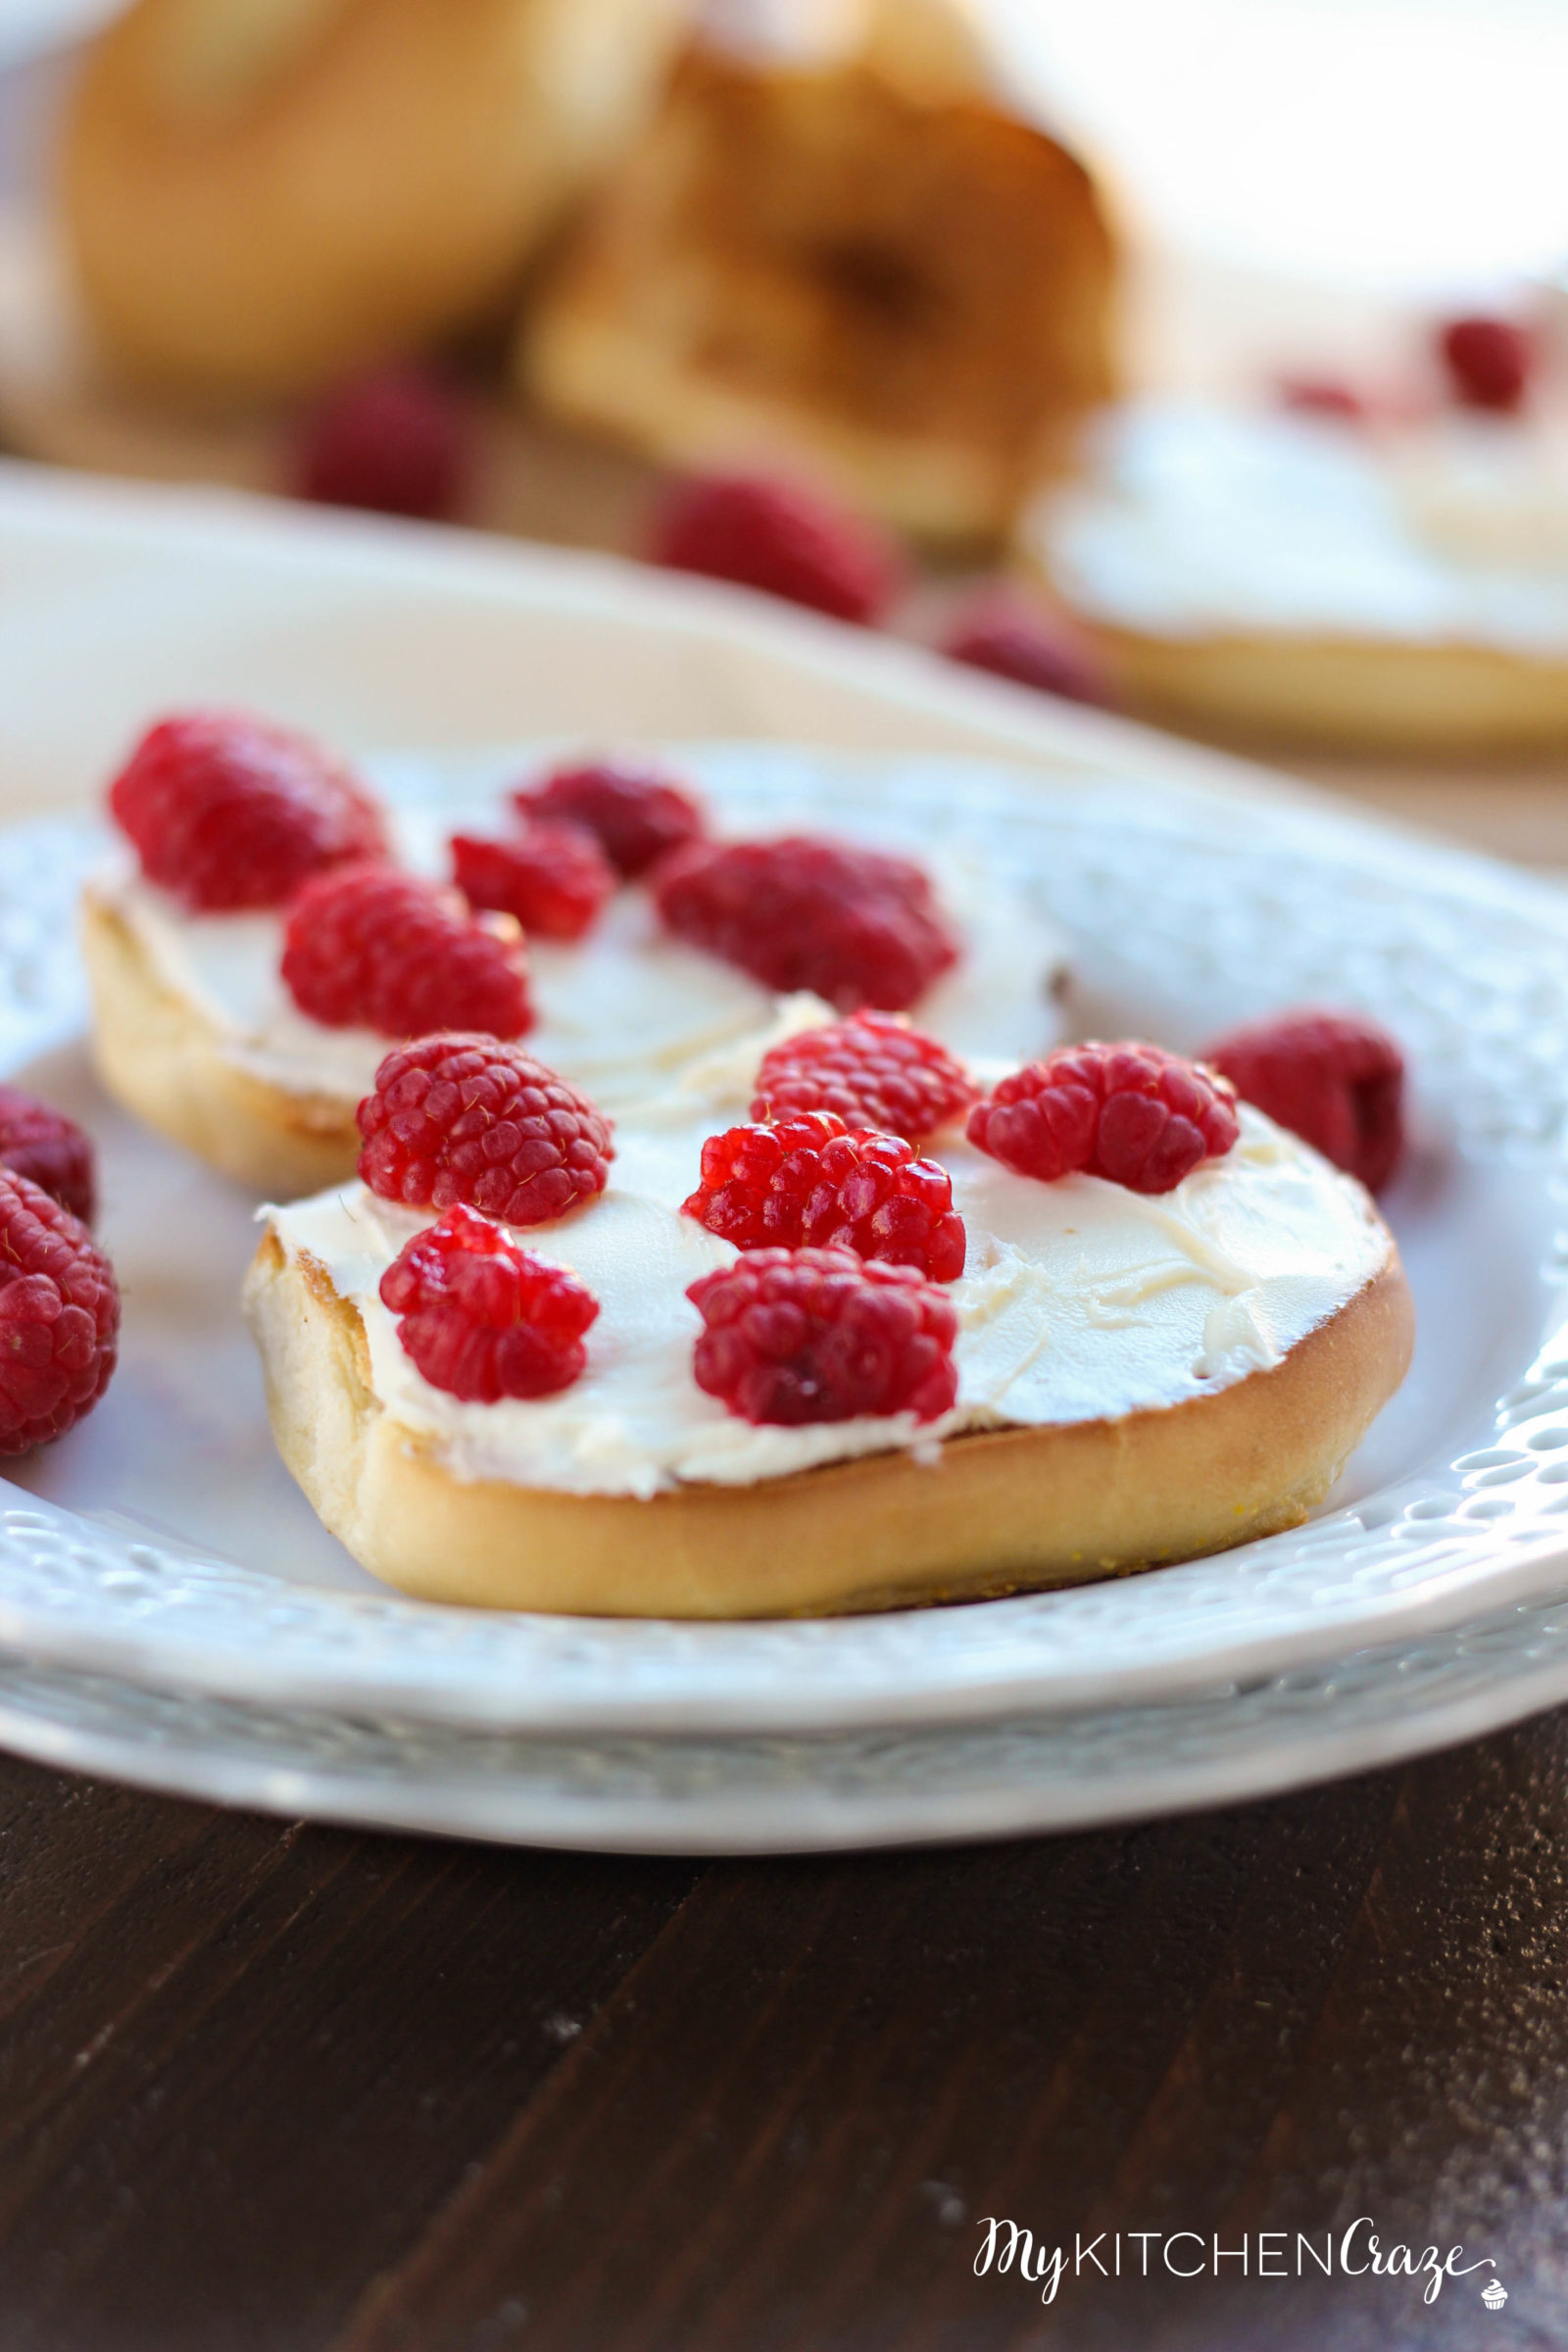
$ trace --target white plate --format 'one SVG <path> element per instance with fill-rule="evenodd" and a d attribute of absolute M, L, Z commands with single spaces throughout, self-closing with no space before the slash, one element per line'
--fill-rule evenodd
<path fill-rule="evenodd" d="M 1415 1054 L 1417 1149 L 1389 1204 L 1416 1289 L 1420 1335 L 1415 1369 L 1324 1511 L 1308 1528 L 1159 1574 L 1008 1601 L 821 1622 L 726 1627 L 477 1615 L 378 1595 L 318 1527 L 273 1457 L 233 1296 L 253 1242 L 250 1200 L 140 1133 L 94 1095 L 78 1043 L 25 1065 L 38 1090 L 81 1113 L 104 1140 L 107 1235 L 127 1296 L 125 1362 L 104 1405 L 72 1439 L 14 1471 L 28 1493 L 0 1513 L 0 1639 L 39 1660 L 234 1698 L 523 1730 L 829 1731 L 1161 1700 L 1236 1675 L 1267 1677 L 1457 1622 L 1568 1582 L 1568 1346 L 1555 1343 L 1561 1041 L 1568 1028 L 1568 939 L 1559 899 L 1457 856 L 1415 849 L 1336 816 L 1257 809 L 1247 827 L 1170 787 L 1042 785 L 973 761 L 838 758 L 757 746 L 686 750 L 684 764 L 732 817 L 760 823 L 802 816 L 918 846 L 939 864 L 949 842 L 977 853 L 1067 932 L 1092 1025 L 1191 1045 L 1207 1029 L 1284 1002 L 1362 1002 L 1392 1025 Z M 68 906 L 92 834 L 60 824 L 0 841 L 0 938 L 15 950 L 0 978 L 15 1046 L 30 1027 L 69 1039 L 79 1017 Z M 447 767 L 454 796 L 471 789 L 471 756 Z M 494 761 L 501 774 L 527 764 L 521 750 Z"/>

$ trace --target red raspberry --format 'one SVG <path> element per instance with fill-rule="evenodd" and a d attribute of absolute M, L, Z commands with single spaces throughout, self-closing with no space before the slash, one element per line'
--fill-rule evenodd
<path fill-rule="evenodd" d="M 460 1203 L 411 1241 L 380 1279 L 379 1294 L 385 1306 L 402 1318 L 398 1338 L 425 1380 L 466 1402 L 494 1403 L 504 1396 L 533 1399 L 567 1388 L 581 1375 L 587 1358 L 582 1337 L 601 1310 L 592 1294 L 569 1271 L 546 1263 L 520 1249 L 498 1226 Z"/>
<path fill-rule="evenodd" d="M 967 1130 L 970 1142 L 1016 1172 L 1050 1182 L 1079 1171 L 1094 1174 L 1145 1195 L 1169 1192 L 1205 1157 L 1224 1155 L 1236 1142 L 1239 1128 L 1228 1087 L 1202 1068 L 1147 1044 L 1090 1044 L 1060 1050 L 999 1083 L 992 1097 L 971 1110 Z"/>
<path fill-rule="evenodd" d="M 19 1454 L 60 1437 L 92 1409 L 109 1383 L 117 1361 L 120 1297 L 113 1268 L 79 1220 L 26 1176 L 0 1168 L 0 1454 Z"/>
<path fill-rule="evenodd" d="M 907 859 L 814 837 L 795 836 L 777 840 L 693 845 L 670 859 L 655 883 L 662 919 L 679 937 L 736 965 L 775 991 L 813 990 L 846 1012 L 867 1004 L 888 1010 L 907 1008 L 959 953 L 922 870 Z"/>
<path fill-rule="evenodd" d="M 409 367 L 391 367 L 352 380 L 327 393 L 306 419 L 295 457 L 295 485 L 299 496 L 313 502 L 433 520 L 452 518 L 462 510 L 472 466 L 471 420 L 463 399 L 435 373 Z"/>
<path fill-rule="evenodd" d="M 521 1050 L 489 1037 L 445 1034 L 421 1039 L 387 1055 L 376 1070 L 375 1089 L 357 1108 L 363 1144 L 358 1174 L 381 1199 L 443 1210 L 461 1201 L 515 1226 L 548 1222 L 604 1191 L 613 1151 L 611 1125 L 579 1092 Z"/>
<path fill-rule="evenodd" d="M 306 738 L 241 714 L 197 711 L 162 720 L 143 737 L 109 790 L 110 813 L 135 847 L 145 877 L 203 912 L 280 906 L 309 875 L 347 861 L 380 858 L 388 849 L 377 808 L 346 768 Z"/>
<path fill-rule="evenodd" d="M 916 1158 L 910 1144 L 893 1135 L 846 1132 L 844 1121 L 831 1112 L 814 1111 L 771 1125 L 740 1126 L 708 1140 L 703 1147 L 700 1187 L 683 1204 L 683 1212 L 738 1247 L 846 1247 L 864 1259 L 912 1265 L 934 1282 L 954 1281 L 963 1270 L 966 1231 L 953 1206 L 950 1175 L 936 1163 Z"/>
<path fill-rule="evenodd" d="M 1441 330 L 1439 345 L 1455 396 L 1463 405 L 1509 414 L 1522 406 L 1534 367 L 1535 355 L 1532 339 L 1524 328 L 1503 318 L 1471 317 L 1452 321 Z"/>
<path fill-rule="evenodd" d="M 1110 699 L 1108 682 L 1091 648 L 1077 632 L 1031 602 L 1007 592 L 989 589 L 981 592 L 956 615 L 940 648 L 948 659 L 1059 697 L 1093 705 L 1105 705 Z"/>
<path fill-rule="evenodd" d="M 1279 404 L 1288 412 L 1348 423 L 1363 423 L 1370 416 L 1370 404 L 1364 395 L 1343 379 L 1330 376 L 1286 374 L 1279 379 L 1276 388 Z"/>
<path fill-rule="evenodd" d="M 69 1117 L 12 1086 L 0 1084 L 0 1165 L 30 1180 L 86 1225 L 92 1224 L 96 1205 L 95 1155 L 90 1137 Z"/>
<path fill-rule="evenodd" d="M 532 1024 L 522 945 L 510 918 L 494 915 L 471 919 L 458 894 L 386 866 L 354 865 L 317 877 L 302 888 L 289 910 L 281 967 L 283 979 L 303 1012 L 328 1026 L 364 1025 L 397 1039 L 440 1029 L 480 1030 L 498 1037 L 516 1037 Z"/>
<path fill-rule="evenodd" d="M 760 590 L 851 623 L 871 623 L 887 608 L 900 584 L 901 566 L 892 546 L 874 524 L 798 483 L 746 474 L 714 473 L 692 476 L 672 487 L 655 518 L 648 551 L 654 563 Z"/>
<path fill-rule="evenodd" d="M 896 1017 L 863 1010 L 848 1020 L 802 1032 L 768 1051 L 759 1068 L 752 1117 L 766 1121 L 812 1109 L 835 1112 L 850 1128 L 876 1130 L 916 1142 L 937 1131 L 975 1101 L 978 1092 L 963 1065 L 937 1041 Z"/>
<path fill-rule="evenodd" d="M 1397 1043 L 1383 1028 L 1363 1018 L 1304 1009 L 1240 1028 L 1221 1038 L 1201 1057 L 1232 1082 L 1241 1098 L 1309 1143 L 1334 1164 L 1377 1192 L 1392 1178 L 1403 1151 L 1403 1059 Z"/>
<path fill-rule="evenodd" d="M 766 1249 L 744 1253 L 731 1265 L 699 1278 L 686 1292 L 704 1318 L 693 1357 L 696 1384 L 748 1423 L 794 1426 L 908 1411 L 923 1422 L 949 1411 L 956 1398 L 956 1371 L 951 1356 L 958 1322 L 951 1302 L 907 1266 L 863 1262 L 840 1249 Z"/>
<path fill-rule="evenodd" d="M 594 833 L 611 864 L 626 879 L 635 878 L 675 848 L 704 835 L 706 817 L 693 796 L 657 774 L 609 760 L 557 770 L 540 785 L 514 793 L 514 805 L 526 823 L 539 819 L 573 823 Z"/>
<path fill-rule="evenodd" d="M 585 933 L 615 887 L 617 877 L 593 833 L 578 824 L 538 821 L 497 840 L 460 833 L 451 840 L 454 880 L 473 907 L 502 910 L 514 916 L 528 933 L 555 940 L 575 941 Z"/>

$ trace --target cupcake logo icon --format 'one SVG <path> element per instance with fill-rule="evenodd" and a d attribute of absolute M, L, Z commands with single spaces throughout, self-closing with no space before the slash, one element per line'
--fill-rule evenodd
<path fill-rule="evenodd" d="M 1498 2280 L 1493 2279 L 1482 2289 L 1482 2299 L 1488 2310 L 1494 2312 L 1501 2310 L 1507 2300 L 1507 2291 Z"/>

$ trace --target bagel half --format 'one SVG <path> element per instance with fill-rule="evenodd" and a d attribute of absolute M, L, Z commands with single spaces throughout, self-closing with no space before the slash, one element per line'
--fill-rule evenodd
<path fill-rule="evenodd" d="M 1396 1250 L 1336 1314 L 1292 1348 L 1278 1365 L 1181 1405 L 1105 1420 L 956 1436 L 925 1458 L 899 1449 L 741 1486 L 690 1485 L 641 1500 L 458 1479 L 429 1440 L 400 1426 L 375 1395 L 363 1320 L 320 1264 L 267 1235 L 246 1280 L 245 1308 L 262 1356 L 271 1424 L 282 1458 L 326 1526 L 372 1575 L 416 1596 L 446 1602 L 574 1614 L 727 1618 L 861 1610 L 1072 1584 L 1214 1551 L 1298 1523 L 1321 1499 L 1409 1364 L 1414 1311 Z"/>
<path fill-rule="evenodd" d="M 602 192 L 523 323 L 518 373 L 544 408 L 671 464 L 803 463 L 889 521 L 938 540 L 987 540 L 1003 532 L 1031 479 L 1061 459 L 1078 418 L 1112 390 L 1113 238 L 1093 180 L 1076 156 L 990 97 L 972 74 L 899 39 L 901 11 L 883 10 L 883 38 L 827 61 L 698 45 L 682 59 L 662 111 Z"/>
<path fill-rule="evenodd" d="M 102 348 L 124 372 L 180 393 L 241 397 L 295 393 L 469 323 L 507 296 L 535 247 L 627 134 L 655 93 L 687 0 L 138 0 L 90 49 L 68 110 L 62 160 L 65 220 L 77 273 Z"/>

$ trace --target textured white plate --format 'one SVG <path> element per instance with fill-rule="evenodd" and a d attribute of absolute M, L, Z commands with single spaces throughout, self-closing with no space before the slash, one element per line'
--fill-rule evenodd
<path fill-rule="evenodd" d="M 1257 809 L 1246 826 L 1172 788 L 1045 786 L 976 763 L 707 747 L 684 755 L 704 786 L 733 816 L 762 822 L 801 815 L 918 846 L 939 863 L 950 842 L 979 854 L 1067 931 L 1092 1026 L 1194 1044 L 1205 1030 L 1278 1003 L 1364 1002 L 1404 1037 L 1415 1054 L 1417 1149 L 1389 1205 L 1407 1256 L 1421 1323 L 1415 1369 L 1322 1515 L 1306 1529 L 1151 1576 L 988 1604 L 821 1622 L 725 1627 L 471 1615 L 379 1595 L 318 1526 L 270 1453 L 256 1372 L 232 1301 L 253 1239 L 250 1200 L 142 1135 L 97 1098 L 74 1041 L 25 1064 L 41 1091 L 82 1112 L 104 1141 L 109 1240 L 127 1295 L 125 1363 L 103 1407 L 71 1441 L 21 1465 L 0 1524 L 0 1639 L 39 1660 L 230 1698 L 525 1731 L 818 1732 L 1166 1700 L 1239 1675 L 1272 1677 L 1441 1628 L 1568 1584 L 1568 1346 L 1555 1343 L 1561 1041 L 1568 1028 L 1568 936 L 1556 895 L 1332 815 Z M 0 967 L 17 1057 L 28 1035 L 73 1040 L 78 1016 L 68 903 L 91 833 L 60 824 L 0 841 Z M 469 788 L 472 755 L 445 765 L 454 792 Z"/>

